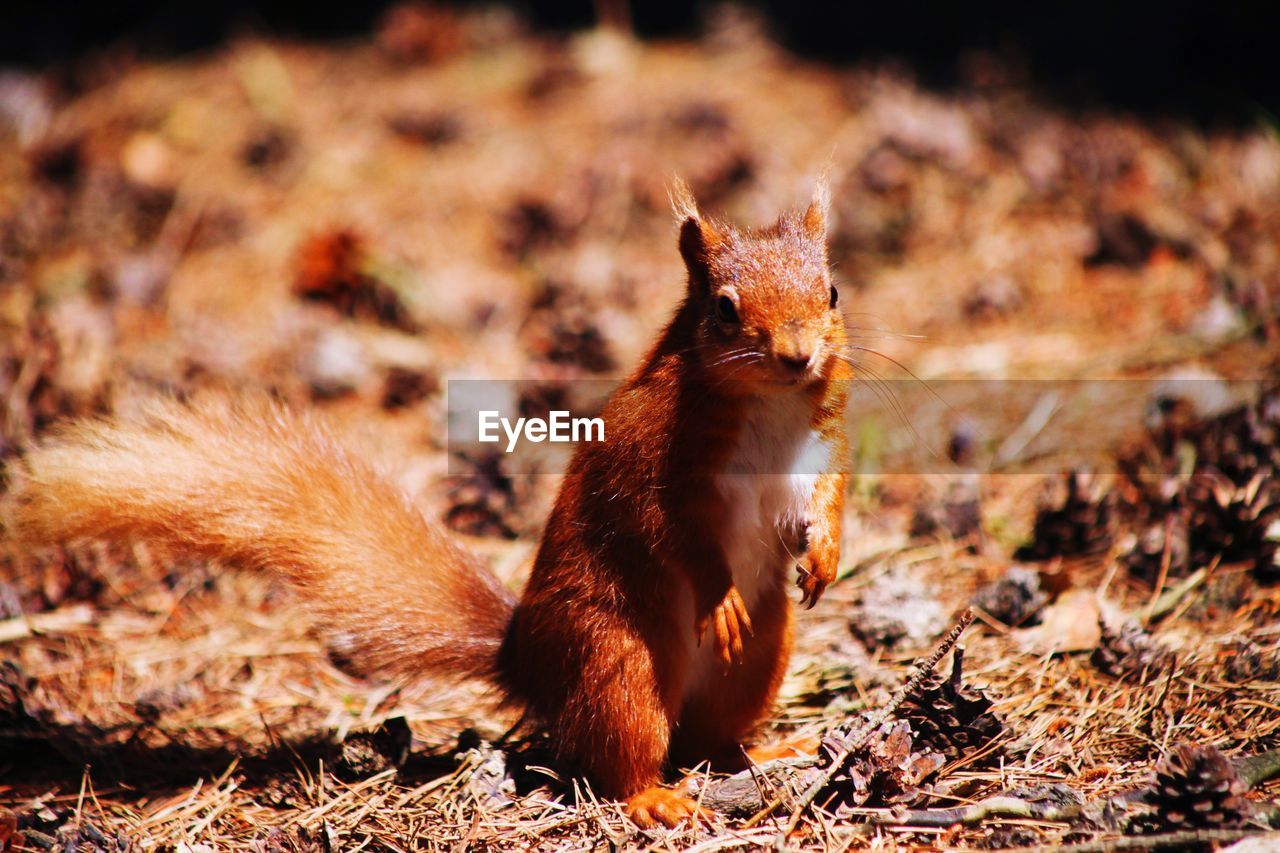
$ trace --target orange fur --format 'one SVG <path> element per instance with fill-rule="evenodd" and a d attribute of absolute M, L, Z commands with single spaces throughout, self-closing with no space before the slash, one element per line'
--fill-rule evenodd
<path fill-rule="evenodd" d="M 515 599 L 485 567 L 421 514 L 400 490 L 334 438 L 319 422 L 266 400 L 207 397 L 189 405 L 153 399 L 132 417 L 76 423 L 26 456 L 14 517 L 17 535 L 31 541 L 54 542 L 86 537 L 152 539 L 192 554 L 272 571 L 299 587 L 342 649 L 370 670 L 404 678 L 431 672 L 493 677 L 496 652 Z"/>
<path fill-rule="evenodd" d="M 825 252 L 825 188 L 820 187 L 809 210 L 761 232 L 746 233 L 702 220 L 686 190 L 678 186 L 674 204 L 682 221 L 679 244 L 691 277 L 686 298 L 650 353 L 604 407 L 606 443 L 580 445 L 567 474 L 501 656 L 507 683 L 549 727 L 564 759 L 587 774 L 609 795 L 630 797 L 632 814 L 641 822 L 662 814 L 690 812 L 669 803 L 654 811 L 652 792 L 674 743 L 681 759 L 731 755 L 774 701 L 790 652 L 793 625 L 779 564 L 758 569 L 768 573 L 750 615 L 753 633 L 734 630 L 733 608 L 723 606 L 735 588 L 733 566 L 716 532 L 726 530 L 738 510 L 719 482 L 761 399 L 780 398 L 829 448 L 828 464 L 817 478 L 801 524 L 778 523 L 783 553 L 788 533 L 810 546 L 799 582 L 810 604 L 835 576 L 847 457 L 841 423 L 848 373 L 843 316 L 833 306 Z M 696 639 L 725 645 L 744 632 L 742 652 L 720 649 L 729 667 L 711 671 L 697 661 Z M 785 360 L 803 353 L 815 355 L 808 383 L 792 387 Z M 728 292 L 735 302 L 738 322 L 728 328 L 713 313 L 717 300 Z"/>
<path fill-rule="evenodd" d="M 137 418 L 80 424 L 28 455 L 17 518 L 21 534 L 43 542 L 86 536 L 148 536 L 193 553 L 276 571 L 303 591 L 359 662 L 395 675 L 456 671 L 488 678 L 551 733 L 565 763 L 588 776 L 602 795 L 627 798 L 637 823 L 671 823 L 698 815 L 697 807 L 674 791 L 657 788 L 672 749 L 681 760 L 731 755 L 772 704 L 785 670 L 792 639 L 792 616 L 785 585 L 788 569 L 796 568 L 804 600 L 812 605 L 835 576 L 847 454 L 841 428 L 847 371 L 843 317 L 836 309 L 825 254 L 827 190 L 821 184 L 808 210 L 755 233 L 707 222 L 681 185 L 672 199 L 681 221 L 679 245 L 690 275 L 687 296 L 649 354 L 603 408 L 607 442 L 580 445 L 566 475 L 518 606 L 489 572 L 314 421 L 263 401 L 156 402 Z M 806 471 L 803 455 L 821 459 L 821 471 Z"/>

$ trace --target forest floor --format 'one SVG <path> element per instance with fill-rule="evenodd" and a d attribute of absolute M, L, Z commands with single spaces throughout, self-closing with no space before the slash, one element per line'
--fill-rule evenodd
<path fill-rule="evenodd" d="M 149 396 L 225 388 L 263 390 L 334 421 L 518 589 L 556 489 L 556 474 L 514 475 L 499 457 L 449 456 L 445 434 L 447 382 L 463 378 L 520 378 L 531 405 L 544 405 L 580 380 L 619 377 L 637 361 L 681 295 L 683 277 L 667 195 L 673 174 L 686 178 L 706 210 L 755 226 L 805 203 L 823 167 L 834 189 L 831 259 L 864 360 L 870 394 L 850 415 L 860 471 L 846 510 L 841 577 L 815 609 L 800 613 L 794 661 L 762 742 L 827 738 L 817 770 L 797 761 L 760 770 L 750 795 L 703 827 L 641 832 L 612 804 L 546 766 L 545 743 L 498 741 L 513 721 L 467 685 L 392 685 L 346 672 L 287 591 L 265 578 L 164 553 L 146 543 L 33 551 L 0 539 L 0 849 L 315 850 L 689 848 L 895 849 L 1074 845 L 1217 846 L 1266 830 L 1280 789 L 1266 756 L 1280 746 L 1280 398 L 1266 380 L 1280 376 L 1280 141 L 1274 126 L 1210 132 L 1177 120 L 1066 110 L 1038 98 L 1018 73 L 977 55 L 954 91 L 929 91 L 893 64 L 834 69 L 785 54 L 746 13 L 720 11 L 697 41 L 641 44 L 606 30 L 557 38 L 531 33 L 503 12 L 465 16 L 402 7 L 368 38 L 328 44 L 242 38 L 206 54 L 159 61 L 116 50 L 43 75 L 0 74 L 0 461 L 12 462 L 64 417 L 122 410 Z M 971 603 L 978 617 L 963 635 L 963 674 L 929 683 L 848 756 L 839 736 L 884 705 Z M 692 780 L 707 802 L 728 790 L 723 778 L 699 771 Z M 796 799 L 817 772 L 831 777 L 810 809 Z"/>

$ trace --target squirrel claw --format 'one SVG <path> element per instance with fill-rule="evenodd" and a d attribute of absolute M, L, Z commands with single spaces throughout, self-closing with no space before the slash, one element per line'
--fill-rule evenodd
<path fill-rule="evenodd" d="M 703 638 L 710 620 L 710 614 L 706 614 L 695 621 L 695 635 L 697 647 L 701 647 Z"/>
<path fill-rule="evenodd" d="M 802 590 L 802 596 L 799 604 L 806 609 L 811 609 L 821 597 L 827 586 L 828 582 L 807 566 L 800 564 L 797 585 Z"/>
<path fill-rule="evenodd" d="M 737 662 L 741 662 L 744 656 L 744 648 L 743 635 L 752 636 L 753 628 L 744 602 L 736 587 L 730 587 L 724 598 L 714 611 L 714 630 L 717 655 L 727 669 Z"/>

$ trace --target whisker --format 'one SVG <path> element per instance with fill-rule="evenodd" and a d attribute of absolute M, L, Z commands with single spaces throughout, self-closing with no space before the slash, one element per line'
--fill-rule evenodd
<path fill-rule="evenodd" d="M 895 332 L 891 330 L 853 326 L 846 325 L 846 335 L 856 340 L 904 340 L 917 342 L 926 340 L 926 336 Z"/>
<path fill-rule="evenodd" d="M 743 352 L 723 357 L 712 362 L 707 366 L 712 367 L 716 367 L 745 359 L 754 357 L 759 359 L 763 359 L 763 355 L 756 352 Z"/>
<path fill-rule="evenodd" d="M 881 358 L 893 364 L 926 389 L 938 402 L 943 404 L 950 411 L 954 414 L 959 415 L 958 411 L 940 396 L 931 386 L 898 360 L 871 348 L 853 345 L 850 349 L 870 354 Z"/>
<path fill-rule="evenodd" d="M 895 416 L 911 434 L 915 443 L 922 447 L 934 458 L 941 458 L 939 454 L 927 443 L 912 423 L 900 399 L 886 379 L 864 364 L 860 363 L 848 356 L 837 356 L 867 382 L 872 391 L 883 404 L 892 411 Z"/>
<path fill-rule="evenodd" d="M 793 553 L 786 541 L 786 539 L 781 528 L 780 527 L 776 530 L 780 543 L 794 564 L 800 564 L 801 562 L 800 558 Z"/>
<path fill-rule="evenodd" d="M 754 352 L 757 350 L 752 346 L 744 346 L 729 350 L 723 353 L 721 357 L 736 355 L 744 353 Z"/>
<path fill-rule="evenodd" d="M 880 401 L 909 429 L 913 429 L 906 415 L 905 409 L 896 393 L 883 378 L 867 367 L 845 356 L 839 357 L 865 381 Z"/>
<path fill-rule="evenodd" d="M 859 332 L 876 332 L 889 339 L 916 341 L 922 341 L 928 338 L 923 335 L 898 332 L 887 327 L 882 318 L 877 315 L 866 312 L 856 312 L 842 311 L 848 331 Z M 864 317 L 874 321 L 875 325 L 868 327 L 851 323 L 851 318 Z"/>
<path fill-rule="evenodd" d="M 736 367 L 726 376 L 720 379 L 716 384 L 717 388 L 734 378 L 743 369 L 751 364 L 756 363 L 756 361 L 746 361 Z M 758 353 L 751 353 L 748 355 L 757 355 L 757 361 L 762 361 L 764 357 Z"/>
<path fill-rule="evenodd" d="M 680 356 L 695 352 L 722 346 L 722 342 L 713 340 L 709 340 L 694 343 L 676 350 L 670 354 Z M 739 348 L 737 351 L 744 351 L 753 347 L 750 344 Z"/>

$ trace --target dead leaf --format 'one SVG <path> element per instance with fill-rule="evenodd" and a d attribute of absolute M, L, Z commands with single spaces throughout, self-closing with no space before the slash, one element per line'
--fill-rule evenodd
<path fill-rule="evenodd" d="M 1043 610 L 1041 624 L 1031 628 L 1014 631 L 1013 635 L 1018 643 L 1025 651 L 1036 654 L 1058 654 L 1093 650 L 1100 642 L 1101 634 L 1099 626 L 1100 609 L 1095 592 L 1084 589 L 1073 589 L 1064 593 L 1051 605 Z"/>

